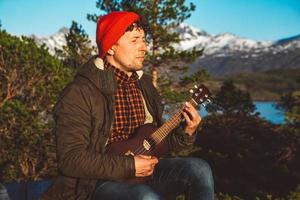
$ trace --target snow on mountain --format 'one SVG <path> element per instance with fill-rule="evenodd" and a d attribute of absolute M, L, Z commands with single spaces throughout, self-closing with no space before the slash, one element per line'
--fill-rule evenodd
<path fill-rule="evenodd" d="M 204 48 L 204 57 L 209 55 L 213 55 L 217 57 L 227 56 L 238 53 L 245 53 L 250 54 L 246 56 L 254 57 L 262 53 L 271 51 L 275 54 L 279 52 L 284 51 L 290 48 L 300 48 L 300 35 L 290 38 L 277 41 L 258 41 L 239 37 L 233 34 L 229 33 L 223 33 L 216 35 L 211 35 L 204 31 L 191 26 L 186 24 L 181 24 L 176 30 L 180 35 L 180 39 L 182 40 L 179 44 L 175 44 L 174 47 L 179 50 L 188 50 L 193 48 L 202 49 Z M 62 46 L 66 44 L 65 37 L 64 35 L 70 31 L 64 27 L 54 34 L 49 37 L 40 37 L 33 35 L 32 36 L 38 44 L 45 43 L 49 50 L 51 54 L 55 53 L 55 48 L 62 49 Z M 91 37 L 92 44 L 96 46 L 95 43 L 95 39 Z"/>
<path fill-rule="evenodd" d="M 223 33 L 216 35 L 211 35 L 204 31 L 182 23 L 177 29 L 180 34 L 182 41 L 174 47 L 180 50 L 189 50 L 193 48 L 204 49 L 203 55 L 197 59 L 195 63 L 192 64 L 191 70 L 193 71 L 201 69 L 206 69 L 211 75 L 221 76 L 227 74 L 231 74 L 245 72 L 256 72 L 277 69 L 300 68 L 300 35 L 276 41 L 258 41 L 239 37 L 230 33 Z"/>
<path fill-rule="evenodd" d="M 56 33 L 48 37 L 41 37 L 34 35 L 29 36 L 33 38 L 34 38 L 35 42 L 40 45 L 44 44 L 48 47 L 49 51 L 50 54 L 53 55 L 55 54 L 55 48 L 58 49 L 62 50 L 62 47 L 66 45 L 66 42 L 65 35 L 69 33 L 69 29 L 65 27 L 62 28 Z M 96 47 L 96 43 L 94 38 L 91 38 L 91 41 L 92 45 Z"/>
<path fill-rule="evenodd" d="M 41 37 L 33 35 L 29 36 L 33 38 L 34 38 L 35 42 L 40 45 L 44 44 L 48 47 L 49 51 L 50 54 L 54 55 L 55 53 L 55 48 L 60 49 L 66 44 L 65 35 L 69 33 L 69 29 L 65 27 L 62 27 L 58 32 L 54 34 L 49 37 Z"/>
<path fill-rule="evenodd" d="M 225 56 L 233 52 L 247 52 L 254 51 L 257 53 L 269 50 L 274 43 L 270 41 L 257 41 L 238 37 L 233 34 L 229 33 L 222 33 L 214 36 L 209 34 L 204 31 L 198 29 L 186 24 L 182 24 L 177 28 L 178 32 L 184 34 L 180 34 L 180 38 L 183 40 L 175 47 L 181 50 L 188 50 L 194 47 L 200 49 L 204 48 L 204 56 L 209 55 L 221 56 Z"/>
<path fill-rule="evenodd" d="M 214 75 L 220 75 L 243 72 L 244 71 L 262 71 L 271 69 L 286 68 L 300 68 L 300 35 L 276 41 L 258 41 L 240 37 L 230 33 L 223 33 L 215 35 L 212 35 L 203 30 L 201 30 L 186 24 L 182 24 L 174 30 L 180 34 L 181 42 L 173 46 L 179 50 L 190 50 L 193 48 L 200 49 L 204 49 L 203 55 L 196 60 L 192 67 L 195 70 L 201 66 L 209 71 L 208 72 Z M 45 43 L 52 55 L 55 55 L 55 48 L 60 49 L 66 44 L 65 38 L 65 34 L 69 32 L 68 28 L 63 28 L 49 37 L 40 37 L 32 35 L 32 36 L 38 44 Z M 95 38 L 90 38 L 92 42 L 92 45 L 96 46 Z"/>
<path fill-rule="evenodd" d="M 275 42 L 274 45 L 280 46 L 284 49 L 293 48 L 300 48 L 300 34 L 289 38 L 282 39 Z"/>

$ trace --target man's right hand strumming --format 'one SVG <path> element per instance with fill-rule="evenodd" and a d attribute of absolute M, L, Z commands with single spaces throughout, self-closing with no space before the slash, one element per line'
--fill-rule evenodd
<path fill-rule="evenodd" d="M 144 177 L 152 175 L 152 174 L 154 170 L 155 165 L 158 163 L 158 159 L 156 157 L 144 155 L 136 155 L 138 156 L 134 156 L 135 164 L 135 171 L 136 169 L 135 176 L 138 177 Z"/>

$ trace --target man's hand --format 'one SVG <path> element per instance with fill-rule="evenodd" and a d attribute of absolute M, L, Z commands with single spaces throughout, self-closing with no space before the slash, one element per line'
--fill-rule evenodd
<path fill-rule="evenodd" d="M 136 172 L 135 173 L 136 177 L 143 177 L 152 175 L 155 166 L 158 162 L 158 159 L 156 157 L 143 155 L 136 155 L 138 156 L 134 156 L 135 164 L 135 168 Z"/>
<path fill-rule="evenodd" d="M 186 126 L 184 128 L 185 133 L 186 133 L 191 136 L 192 135 L 196 132 L 196 130 L 198 127 L 201 121 L 201 118 L 198 112 L 190 103 L 186 102 L 185 104 L 185 108 L 184 108 L 182 113 L 186 121 Z"/>

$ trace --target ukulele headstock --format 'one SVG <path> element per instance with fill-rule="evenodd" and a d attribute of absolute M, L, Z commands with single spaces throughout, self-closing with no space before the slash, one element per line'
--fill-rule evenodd
<path fill-rule="evenodd" d="M 194 85 L 195 89 L 190 91 L 192 92 L 192 98 L 195 103 L 200 104 L 201 104 L 207 101 L 207 102 L 211 102 L 209 98 L 211 95 L 210 91 L 209 90 L 206 86 L 202 85 L 198 86 Z"/>

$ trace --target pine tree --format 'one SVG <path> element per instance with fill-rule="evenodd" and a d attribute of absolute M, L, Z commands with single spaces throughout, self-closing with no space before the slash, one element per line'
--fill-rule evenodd
<path fill-rule="evenodd" d="M 241 90 L 235 87 L 234 83 L 230 80 L 226 80 L 228 81 L 224 81 L 222 86 L 220 90 L 212 100 L 213 104 L 208 107 L 209 112 L 221 112 L 224 114 L 231 114 L 236 113 L 240 114 L 249 115 L 254 112 L 256 108 L 252 101 L 252 99 L 249 93 L 248 92 L 244 92 Z"/>
<path fill-rule="evenodd" d="M 189 76 L 186 76 L 182 78 L 181 79 L 180 83 L 181 85 L 186 87 L 187 85 L 194 84 L 198 84 L 203 82 L 211 78 L 210 74 L 205 69 L 201 69 L 197 71 L 193 74 Z"/>
<path fill-rule="evenodd" d="M 92 46 L 88 36 L 83 27 L 73 20 L 71 25 L 69 33 L 65 35 L 66 43 L 65 47 L 64 45 L 62 50 L 60 50 L 56 49 L 56 53 L 58 57 L 63 58 L 63 61 L 64 65 L 76 68 L 78 68 L 83 64 L 85 63 L 95 50 Z"/>
<path fill-rule="evenodd" d="M 178 62 L 193 62 L 202 52 L 195 49 L 191 51 L 176 51 L 173 45 L 181 41 L 179 35 L 175 30 L 183 21 L 191 16 L 191 12 L 195 10 L 195 5 L 192 3 L 185 5 L 185 0 L 122 0 L 124 1 L 116 0 L 109 1 L 107 0 L 97 0 L 96 7 L 105 12 L 108 13 L 112 11 L 133 11 L 142 16 L 142 20 L 148 29 L 147 39 L 149 42 L 150 49 L 147 56 L 145 65 L 151 65 L 151 72 L 154 85 L 157 87 L 158 76 L 158 72 L 157 68 L 165 64 L 170 66 L 174 65 Z M 99 16 L 95 14 L 88 14 L 88 19 L 96 22 Z"/>
<path fill-rule="evenodd" d="M 294 91 L 282 96 L 280 102 L 278 103 L 278 107 L 285 111 L 285 117 L 288 124 L 296 128 L 300 128 L 300 90 L 296 90 Z"/>

